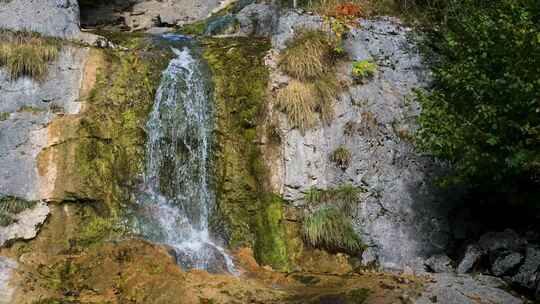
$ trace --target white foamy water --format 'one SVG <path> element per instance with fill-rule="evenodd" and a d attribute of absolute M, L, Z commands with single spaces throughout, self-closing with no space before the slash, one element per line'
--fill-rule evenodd
<path fill-rule="evenodd" d="M 139 230 L 149 240 L 166 244 L 176 249 L 178 263 L 188 269 L 195 268 L 218 272 L 222 269 L 231 273 L 235 272 L 233 262 L 222 247 L 218 246 L 211 238 L 209 230 L 209 221 L 210 213 L 215 202 L 215 196 L 209 181 L 212 132 L 212 99 L 202 74 L 201 63 L 193 57 L 188 48 L 181 50 L 173 49 L 176 57 L 170 61 L 169 65 L 162 75 L 161 83 L 156 94 L 155 102 L 146 127 L 148 134 L 146 157 L 146 168 L 143 191 L 138 200 L 143 210 Z"/>

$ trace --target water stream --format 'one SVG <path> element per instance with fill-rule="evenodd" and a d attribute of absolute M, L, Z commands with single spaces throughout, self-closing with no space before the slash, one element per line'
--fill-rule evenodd
<path fill-rule="evenodd" d="M 161 83 L 156 94 L 155 102 L 146 127 L 148 134 L 146 157 L 146 169 L 143 188 L 138 200 L 142 210 L 139 228 L 141 234 L 149 240 L 169 245 L 176 253 L 178 263 L 186 269 L 196 268 L 216 272 L 227 272 L 234 273 L 234 265 L 224 249 L 212 240 L 209 229 L 209 217 L 216 198 L 210 181 L 210 159 L 212 143 L 213 111 L 212 95 L 205 80 L 201 62 L 193 55 L 189 48 L 172 48 L 175 55 L 162 75 Z"/>

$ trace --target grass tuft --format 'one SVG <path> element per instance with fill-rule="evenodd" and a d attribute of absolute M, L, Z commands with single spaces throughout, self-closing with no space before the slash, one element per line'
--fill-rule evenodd
<path fill-rule="evenodd" d="M 313 85 L 304 83 L 296 80 L 292 80 L 287 87 L 279 90 L 277 94 L 277 105 L 281 110 L 287 114 L 289 121 L 293 127 L 297 127 L 303 132 L 314 125 L 316 120 L 317 94 Z"/>
<path fill-rule="evenodd" d="M 289 42 L 287 48 L 281 56 L 280 66 L 283 71 L 293 77 L 302 80 L 311 80 L 321 78 L 332 69 L 333 53 L 336 46 L 334 41 L 330 38 L 329 34 L 319 30 L 305 30 L 298 33 L 293 40 Z"/>
<path fill-rule="evenodd" d="M 338 148 L 331 154 L 330 159 L 333 162 L 340 168 L 345 171 L 349 166 L 351 161 L 351 154 L 349 150 L 345 147 L 341 146 Z"/>
<path fill-rule="evenodd" d="M 335 208 L 324 208 L 318 210 L 311 214 L 304 220 L 303 227 L 303 235 L 306 242 L 311 246 L 333 250 L 341 250 L 352 253 L 357 252 L 363 248 L 362 242 L 354 230 L 350 219 L 339 210 Z"/>
<path fill-rule="evenodd" d="M 12 80 L 25 76 L 41 81 L 47 76 L 49 64 L 57 59 L 59 54 L 60 48 L 57 40 L 50 38 L 44 38 L 37 34 L 29 32 L 20 32 L 0 31 L 0 67 L 5 67 Z"/>

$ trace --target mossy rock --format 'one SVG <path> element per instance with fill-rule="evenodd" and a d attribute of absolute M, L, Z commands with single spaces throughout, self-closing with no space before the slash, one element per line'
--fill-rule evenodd
<path fill-rule="evenodd" d="M 261 131 L 269 77 L 269 73 L 264 64 L 264 58 L 270 47 L 270 41 L 266 39 L 240 38 L 228 39 L 207 39 L 203 41 L 204 49 L 204 57 L 208 62 L 212 72 L 216 99 L 216 136 L 215 161 L 217 200 L 217 209 L 214 215 L 225 228 L 224 234 L 228 237 L 230 247 L 248 246 L 254 248 L 256 257 L 259 263 L 271 266 L 278 270 L 288 270 L 289 266 L 284 226 L 282 224 L 282 201 L 266 191 L 267 170 L 262 160 L 260 148 L 257 143 Z"/>

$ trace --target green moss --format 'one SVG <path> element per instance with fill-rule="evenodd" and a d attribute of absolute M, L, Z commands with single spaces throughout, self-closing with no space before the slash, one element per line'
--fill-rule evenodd
<path fill-rule="evenodd" d="M 234 39 L 205 39 L 204 44 L 204 55 L 211 68 L 215 90 L 216 106 L 216 137 L 215 161 L 217 197 L 217 209 L 214 214 L 215 218 L 220 218 L 231 247 L 248 246 L 255 248 L 255 255 L 259 262 L 270 265 L 279 270 L 287 270 L 288 262 L 284 229 L 281 224 L 282 202 L 267 192 L 265 185 L 267 171 L 262 160 L 260 149 L 256 143 L 260 132 L 269 74 L 264 64 L 264 57 L 271 46 L 267 39 L 236 38 Z"/>
<path fill-rule="evenodd" d="M 269 194 L 261 199 L 262 209 L 256 216 L 256 227 L 255 256 L 258 262 L 267 265 L 272 265 L 276 270 L 286 271 L 290 270 L 287 249 L 287 245 L 284 228 L 282 224 L 283 218 L 283 201 L 279 196 Z"/>

